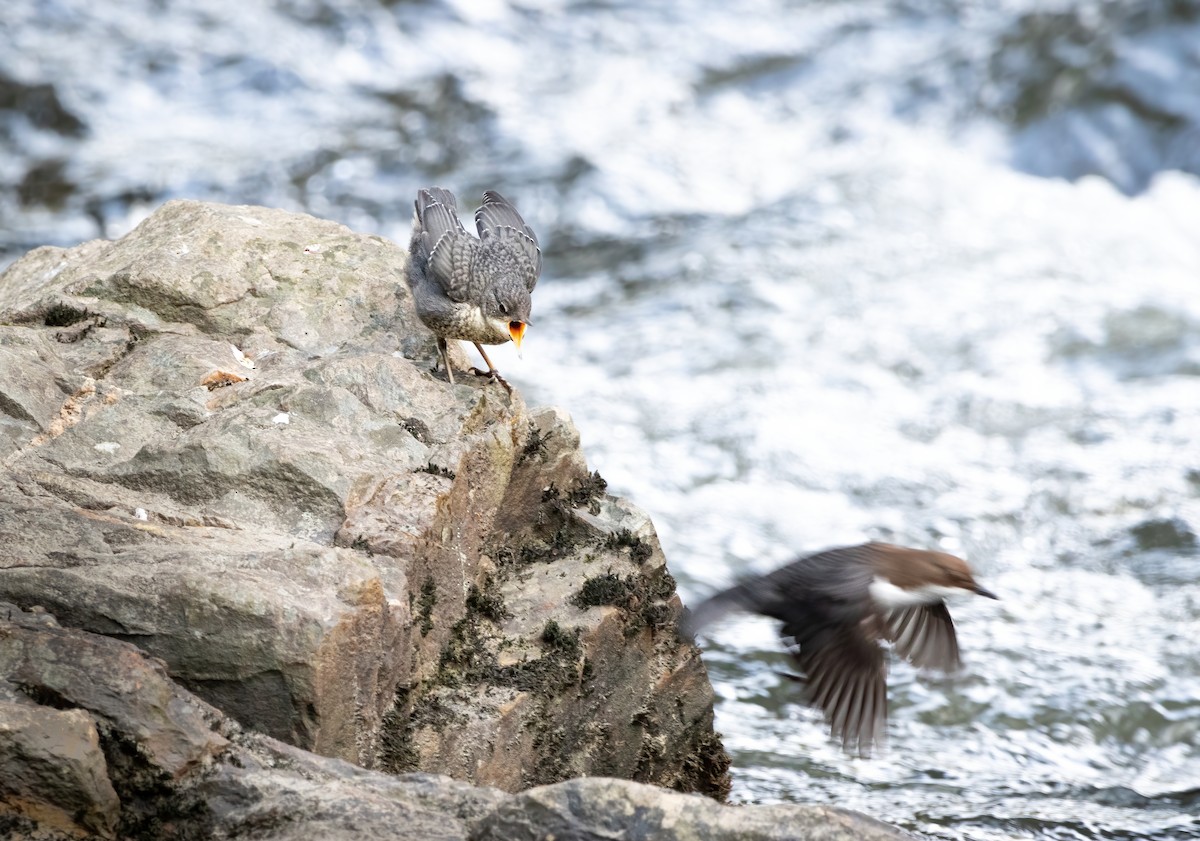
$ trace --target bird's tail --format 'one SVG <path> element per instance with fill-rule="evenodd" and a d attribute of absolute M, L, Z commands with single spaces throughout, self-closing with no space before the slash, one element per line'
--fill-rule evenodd
<path fill-rule="evenodd" d="M 715 594 L 686 612 L 681 622 L 681 632 L 688 637 L 694 637 L 696 633 L 732 612 L 740 610 L 756 610 L 758 601 L 749 582 L 743 582 L 735 586 Z"/>

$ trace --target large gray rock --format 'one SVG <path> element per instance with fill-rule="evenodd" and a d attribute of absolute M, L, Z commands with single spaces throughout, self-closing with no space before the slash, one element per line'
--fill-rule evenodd
<path fill-rule="evenodd" d="M 712 693 L 696 649 L 676 637 L 679 602 L 649 520 L 588 473 L 571 420 L 556 410 L 528 411 L 520 397 L 471 377 L 454 387 L 431 373 L 434 339 L 415 319 L 404 280 L 405 253 L 389 242 L 309 217 L 260 208 L 172 201 L 120 241 L 33 250 L 0 277 L 0 596 L 22 606 L 42 605 L 67 625 L 133 643 L 163 662 L 173 678 L 248 727 L 321 754 L 391 771 L 427 770 L 511 790 L 587 774 L 614 775 L 722 796 L 728 787 L 727 759 L 712 729 Z"/>
<path fill-rule="evenodd" d="M 124 642 L 58 626 L 47 614 L 0 604 L 0 817 L 0 837 L 48 840 L 112 838 L 152 841 L 216 838 L 272 841 L 420 839 L 424 841 L 530 841 L 546 839 L 688 839 L 694 841 L 782 841 L 786 839 L 894 841 L 905 836 L 863 816 L 831 808 L 798 806 L 728 807 L 702 797 L 616 779 L 590 778 L 541 787 L 516 795 L 428 774 L 390 775 L 312 754 L 243 728 L 173 683 L 161 667 Z"/>
<path fill-rule="evenodd" d="M 66 833 L 92 832 L 111 838 L 116 827 L 120 804 L 109 779 L 94 720 L 88 713 L 77 709 L 62 711 L 0 701 L 0 812 L 8 812 Z"/>
<path fill-rule="evenodd" d="M 671 794 L 654 787 L 618 779 L 584 778 L 533 789 L 505 800 L 476 824 L 471 841 L 543 841 L 550 838 L 577 841 L 607 841 L 616 838 L 632 841 L 698 841 L 705 838 L 727 841 L 891 841 L 904 836 L 894 828 L 857 813 L 832 807 L 797 805 L 730 807 L 696 795 Z"/>

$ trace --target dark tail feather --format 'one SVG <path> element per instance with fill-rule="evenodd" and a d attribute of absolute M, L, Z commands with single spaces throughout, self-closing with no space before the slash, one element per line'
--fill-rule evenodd
<path fill-rule="evenodd" d="M 686 612 L 681 623 L 681 632 L 688 637 L 694 637 L 696 633 L 732 612 L 740 610 L 754 610 L 758 603 L 747 583 L 742 583 L 712 596 Z"/>

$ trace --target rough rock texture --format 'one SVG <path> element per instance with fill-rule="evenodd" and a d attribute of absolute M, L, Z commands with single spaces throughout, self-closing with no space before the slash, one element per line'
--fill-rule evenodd
<path fill-rule="evenodd" d="M 94 720 L 83 710 L 62 711 L 33 709 L 14 703 L 0 702 L 0 811 L 13 813 L 66 832 L 93 832 L 108 836 L 114 831 L 119 813 L 119 801 L 109 779 Z"/>
<path fill-rule="evenodd" d="M 891 841 L 904 836 L 894 828 L 863 815 L 832 807 L 784 805 L 732 808 L 698 796 L 670 795 L 657 788 L 616 779 L 584 778 L 530 790 L 504 801 L 475 824 L 471 841 L 543 841 L 547 839 L 570 839 L 574 841 L 609 841 L 614 838 L 662 841 L 687 841 L 719 838 L 740 841 L 783 841 L 789 839 L 828 841 L 851 838 L 860 841 Z"/>
<path fill-rule="evenodd" d="M 66 625 L 130 642 L 161 661 L 174 679 L 245 726 L 317 753 L 388 771 L 428 770 L 512 790 L 584 774 L 613 775 L 722 796 L 728 787 L 727 759 L 712 729 L 711 691 L 696 649 L 676 637 L 678 601 L 650 522 L 587 471 L 571 421 L 556 410 L 529 411 L 518 396 L 470 377 L 456 387 L 431 374 L 434 340 L 415 319 L 404 280 L 404 253 L 391 243 L 308 217 L 260 208 L 173 201 L 120 241 L 34 250 L 0 276 L 0 596 L 22 607 L 43 606 Z M 97 833 L 109 826 L 112 805 L 101 785 L 87 782 L 99 769 L 84 719 L 63 720 L 71 741 L 48 748 L 79 757 L 69 787 Z M 19 634 L 4 643 L 16 669 L 55 657 L 64 666 L 51 690 L 66 709 L 92 708 L 111 727 L 114 713 L 68 693 L 82 684 L 67 661 L 86 656 L 86 646 L 61 656 L 49 634 L 35 656 Z M 189 755 L 167 737 L 195 735 L 166 727 L 158 736 L 134 731 L 169 778 L 190 773 L 219 743 Z M 170 716 L 174 695 L 142 691 L 147 716 Z"/>
<path fill-rule="evenodd" d="M 706 798 L 621 780 L 588 778 L 535 788 L 517 796 L 428 774 L 390 775 L 309 753 L 244 728 L 170 681 L 162 665 L 151 661 L 129 644 L 74 629 L 61 629 L 49 615 L 0 604 L 0 658 L 13 668 L 0 671 L 0 837 L 61 841 L 80 838 L 115 838 L 154 841 L 219 838 L 270 841 L 366 841 L 401 838 L 428 841 L 540 841 L 544 839 L 688 839 L 692 841 L 782 841 L 786 839 L 891 841 L 907 837 L 866 817 L 831 808 L 807 806 L 729 807 Z"/>

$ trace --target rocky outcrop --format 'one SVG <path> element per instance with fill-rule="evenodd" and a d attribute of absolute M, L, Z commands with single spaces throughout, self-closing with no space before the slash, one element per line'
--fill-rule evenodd
<path fill-rule="evenodd" d="M 131 644 L 60 626 L 49 615 L 0 604 L 0 833 L 0 837 L 54 840 L 89 838 L 167 841 L 206 838 L 288 841 L 414 838 L 424 841 L 542 841 L 547 838 L 599 841 L 616 838 L 689 839 L 693 841 L 782 841 L 786 839 L 894 841 L 905 836 L 866 817 L 833 808 L 809 806 L 729 807 L 700 796 L 679 794 L 619 779 L 586 778 L 545 786 L 514 795 L 429 774 L 390 775 L 312 754 L 243 728 L 171 681 L 163 665 L 148 659 Z"/>
<path fill-rule="evenodd" d="M 587 471 L 570 418 L 555 410 L 529 410 L 518 396 L 473 377 L 454 387 L 431 373 L 434 339 L 415 319 L 404 278 L 404 253 L 391 243 L 308 217 L 260 208 L 173 201 L 120 241 L 33 250 L 0 278 L 0 599 L 49 610 L 62 624 L 132 643 L 159 660 L 178 683 L 249 728 L 319 754 L 389 771 L 431 771 L 512 791 L 584 774 L 613 775 L 721 796 L 728 789 L 727 760 L 711 725 L 711 691 L 696 649 L 676 637 L 679 602 L 648 518 L 606 492 L 602 478 Z M 98 832 L 108 825 L 106 792 L 84 784 L 95 755 L 86 719 L 63 723 L 79 765 L 76 789 Z"/>
<path fill-rule="evenodd" d="M 896 831 L 854 814 L 820 807 L 732 807 L 632 781 L 725 797 L 729 762 L 712 727 L 712 692 L 695 647 L 677 637 L 679 602 L 650 522 L 587 469 L 571 419 L 555 409 L 528 410 L 518 395 L 469 377 L 454 387 L 432 373 L 434 339 L 415 321 L 403 277 L 405 255 L 391 243 L 312 218 L 258 208 L 174 202 L 120 241 L 35 250 L 0 275 L 0 837 L 43 839 L 347 838 L 506 839 L 649 837 L 668 839 L 898 838 Z"/>

